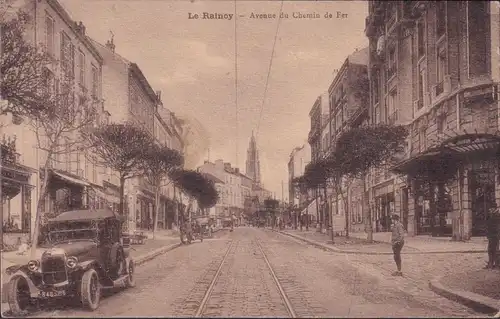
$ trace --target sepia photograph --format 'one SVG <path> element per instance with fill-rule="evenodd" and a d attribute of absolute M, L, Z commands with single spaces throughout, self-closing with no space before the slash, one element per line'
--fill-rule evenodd
<path fill-rule="evenodd" d="M 500 1 L 190 0 L 0 0 L 0 109 L 1 317 L 78 318 L 152 317 L 267 318 L 500 318 Z"/>

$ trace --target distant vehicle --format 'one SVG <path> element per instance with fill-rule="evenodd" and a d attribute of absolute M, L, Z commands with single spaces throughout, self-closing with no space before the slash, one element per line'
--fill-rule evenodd
<path fill-rule="evenodd" d="M 57 298 L 77 298 L 86 309 L 93 311 L 99 307 L 101 295 L 101 289 L 110 289 L 118 286 L 135 287 L 135 263 L 123 245 L 122 224 L 122 218 L 109 209 L 98 209 L 96 210 L 76 210 L 64 212 L 49 221 L 47 227 L 47 246 L 41 256 L 40 260 L 32 260 L 24 265 L 15 265 L 7 268 L 7 274 L 12 275 L 8 284 L 7 298 L 10 309 L 14 316 L 27 315 L 32 307 L 39 301 Z"/>

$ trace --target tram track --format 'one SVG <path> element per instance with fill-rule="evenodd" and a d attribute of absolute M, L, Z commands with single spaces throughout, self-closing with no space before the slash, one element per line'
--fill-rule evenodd
<path fill-rule="evenodd" d="M 240 246 L 240 242 L 230 244 L 216 268 L 211 280 L 202 297 L 195 312 L 193 317 L 236 316 L 272 316 L 274 311 L 279 316 L 297 318 L 296 313 L 271 264 L 259 240 L 254 240 Z M 241 256 L 237 256 L 237 250 L 244 251 L 250 250 L 254 257 L 251 263 L 241 260 Z M 238 287 L 236 283 L 241 281 L 240 277 L 246 279 L 246 285 Z"/>

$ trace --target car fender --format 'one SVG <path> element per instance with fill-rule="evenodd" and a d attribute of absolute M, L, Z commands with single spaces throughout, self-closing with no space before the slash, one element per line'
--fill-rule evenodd
<path fill-rule="evenodd" d="M 79 268 L 84 271 L 85 271 L 91 268 L 95 268 L 93 267 L 98 263 L 94 260 L 89 260 L 79 263 Z"/>
<path fill-rule="evenodd" d="M 10 283 L 11 279 L 17 276 L 20 276 L 24 278 L 28 284 L 28 285 L 30 292 L 31 297 L 34 298 L 38 297 L 39 291 L 40 291 L 35 285 L 31 279 L 25 271 L 24 266 L 20 266 L 16 272 L 12 273 L 9 279 L 8 283 Z"/>

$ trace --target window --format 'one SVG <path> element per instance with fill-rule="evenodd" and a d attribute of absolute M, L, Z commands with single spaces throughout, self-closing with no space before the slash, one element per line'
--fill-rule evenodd
<path fill-rule="evenodd" d="M 79 51 L 78 52 L 78 76 L 79 84 L 84 87 L 85 87 L 85 55 L 83 52 Z"/>
<path fill-rule="evenodd" d="M 47 14 L 46 18 L 45 19 L 45 42 L 47 50 L 47 51 L 50 55 L 54 55 L 55 51 L 54 46 L 54 20 Z"/>
<path fill-rule="evenodd" d="M 336 119 L 336 133 L 340 132 L 341 128 L 342 130 L 343 122 L 343 117 L 342 110 L 339 110 L 336 115 L 335 117 Z"/>
<path fill-rule="evenodd" d="M 423 152 L 426 148 L 426 131 L 425 127 L 421 127 L 423 128 L 420 128 L 418 137 L 419 141 L 420 152 Z"/>
<path fill-rule="evenodd" d="M 396 49 L 394 45 L 392 46 L 390 46 L 388 50 L 387 65 L 387 79 L 389 80 L 393 76 L 396 74 L 397 67 L 396 66 Z"/>
<path fill-rule="evenodd" d="M 93 64 L 91 69 L 92 75 L 92 96 L 94 99 L 98 99 L 98 95 L 99 91 L 98 89 L 99 81 L 98 69 Z"/>
<path fill-rule="evenodd" d="M 438 133 L 442 133 L 448 128 L 447 125 L 447 118 L 446 114 L 441 114 L 443 115 L 439 115 L 436 119 L 437 125 L 437 131 Z"/>
<path fill-rule="evenodd" d="M 375 69 L 373 73 L 373 95 L 374 103 L 378 103 L 379 102 L 380 86 L 380 71 L 377 69 Z"/>
<path fill-rule="evenodd" d="M 56 90 L 55 89 L 55 80 L 54 75 L 49 69 L 45 68 L 44 68 L 42 72 L 43 72 L 44 86 L 47 91 L 48 95 L 49 93 L 50 95 L 55 94 Z"/>
<path fill-rule="evenodd" d="M 387 98 L 386 109 L 386 118 L 389 123 L 394 124 L 396 117 L 397 95 L 397 89 L 393 89 L 389 94 Z"/>
<path fill-rule="evenodd" d="M 443 84 L 444 78 L 447 73 L 447 61 L 446 50 L 445 45 L 440 45 L 437 49 L 437 59 L 436 80 L 437 84 L 436 89 L 436 96 L 437 96 L 443 92 L 444 88 L 443 89 Z"/>
<path fill-rule="evenodd" d="M 381 115 L 380 104 L 377 104 L 374 109 L 374 124 L 379 124 L 381 121 Z"/>
<path fill-rule="evenodd" d="M 417 36 L 418 46 L 417 44 L 418 50 L 418 59 L 422 58 L 425 54 L 426 48 L 426 42 L 425 21 L 424 19 L 420 19 L 417 23 Z"/>
<path fill-rule="evenodd" d="M 425 68 L 421 66 L 419 70 L 418 79 L 418 104 L 417 108 L 418 110 L 422 108 L 424 104 L 423 101 L 424 101 L 424 97 L 426 93 L 426 72 Z"/>
<path fill-rule="evenodd" d="M 61 33 L 61 51 L 60 53 L 61 67 L 63 71 L 66 76 L 70 77 L 74 75 L 74 47 L 68 35 L 63 31 Z"/>
<path fill-rule="evenodd" d="M 488 61 L 490 54 L 490 16 L 488 13 L 488 3 L 485 1 L 476 1 L 472 2 L 468 1 L 467 6 L 468 51 L 469 57 L 468 61 L 469 67 L 469 77 L 488 74 L 489 70 L 488 65 Z"/>
<path fill-rule="evenodd" d="M 436 2 L 436 33 L 437 39 L 441 38 L 445 33 L 446 29 L 446 1 L 438 1 L 440 2 Z"/>

